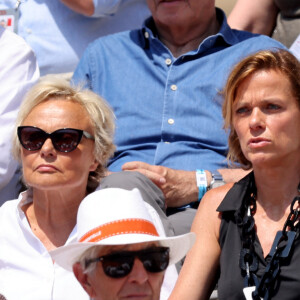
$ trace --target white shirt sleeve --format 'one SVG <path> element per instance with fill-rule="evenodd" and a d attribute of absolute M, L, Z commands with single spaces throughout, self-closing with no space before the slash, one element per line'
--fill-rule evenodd
<path fill-rule="evenodd" d="M 39 71 L 35 56 L 33 52 L 21 37 L 8 30 L 6 30 L 0 26 L 0 80 L 1 84 L 0 93 L 0 154 L 0 190 L 10 181 L 14 174 L 17 167 L 17 163 L 13 158 L 11 154 L 11 150 L 12 132 L 19 107 L 23 99 L 25 94 L 28 90 L 39 78 Z"/>

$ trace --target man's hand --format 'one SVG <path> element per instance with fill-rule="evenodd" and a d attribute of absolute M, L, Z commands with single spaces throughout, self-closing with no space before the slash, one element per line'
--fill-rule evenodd
<path fill-rule="evenodd" d="M 142 162 L 135 161 L 126 163 L 122 167 L 123 171 L 137 171 L 143 174 L 147 177 L 158 186 L 162 190 L 164 194 L 167 207 L 179 207 L 188 204 L 192 202 L 197 201 L 198 197 L 198 189 L 196 184 L 196 180 L 195 171 L 190 171 L 176 170 L 162 166 L 158 166 L 152 165 Z"/>

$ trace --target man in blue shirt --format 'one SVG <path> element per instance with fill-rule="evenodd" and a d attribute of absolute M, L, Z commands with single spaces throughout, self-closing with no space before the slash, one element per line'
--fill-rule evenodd
<path fill-rule="evenodd" d="M 228 169 L 226 164 L 227 146 L 227 135 L 223 128 L 223 121 L 221 109 L 223 100 L 221 93 L 230 70 L 240 59 L 251 53 L 263 49 L 284 46 L 268 37 L 230 29 L 227 23 L 225 15 L 220 9 L 216 9 L 212 0 L 194 0 L 176 1 L 146 0 L 153 17 L 148 19 L 142 29 L 117 34 L 98 39 L 88 47 L 76 70 L 73 78 L 76 83 L 83 82 L 91 89 L 104 97 L 110 103 L 116 115 L 117 129 L 115 139 L 117 150 L 109 166 L 110 171 L 130 170 L 138 171 L 146 176 L 162 191 L 167 207 L 181 207 L 200 200 L 207 188 L 211 186 L 217 169 L 226 182 L 235 181 L 245 174 L 241 169 Z M 188 231 L 196 209 L 184 208 L 169 217 L 175 227 L 176 235 Z M 104 186 L 111 186 L 106 184 L 110 176 L 104 179 Z"/>

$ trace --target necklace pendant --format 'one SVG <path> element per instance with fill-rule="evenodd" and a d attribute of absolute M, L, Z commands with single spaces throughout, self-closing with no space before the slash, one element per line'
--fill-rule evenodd
<path fill-rule="evenodd" d="M 247 287 L 243 289 L 243 292 L 246 300 L 257 300 L 255 299 L 254 299 L 252 295 L 256 288 L 255 286 L 249 286 L 251 287 Z M 263 300 L 264 299 L 260 297 L 257 299 L 259 299 Z"/>
<path fill-rule="evenodd" d="M 251 249 L 242 248 L 240 253 L 239 264 L 240 268 L 245 271 L 249 268 L 249 271 L 253 272 L 257 271 L 258 267 L 258 261 L 256 256 L 254 252 L 252 251 L 249 250 Z M 248 268 L 247 267 L 247 262 L 248 264 Z"/>
<path fill-rule="evenodd" d="M 296 232 L 292 231 L 288 231 L 284 233 L 282 232 L 284 231 L 278 231 L 276 235 L 270 252 L 269 255 L 272 256 L 276 253 L 274 252 L 278 252 L 278 257 L 284 258 L 288 257 L 296 235 Z"/>

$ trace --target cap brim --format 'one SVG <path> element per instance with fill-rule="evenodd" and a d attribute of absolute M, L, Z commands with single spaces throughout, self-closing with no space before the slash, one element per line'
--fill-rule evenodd
<path fill-rule="evenodd" d="M 90 248 L 96 246 L 103 246 L 126 245 L 153 241 L 153 242 L 157 241 L 161 245 L 170 248 L 170 260 L 169 264 L 174 264 L 183 258 L 195 242 L 195 233 L 188 233 L 183 235 L 171 237 L 156 237 L 148 235 L 126 234 L 115 237 L 111 237 L 99 242 L 92 243 L 88 242 L 78 242 L 63 246 L 49 252 L 54 261 L 59 265 L 68 271 L 72 271 L 72 267 L 74 263 L 78 261 L 78 260 L 83 253 Z"/>

